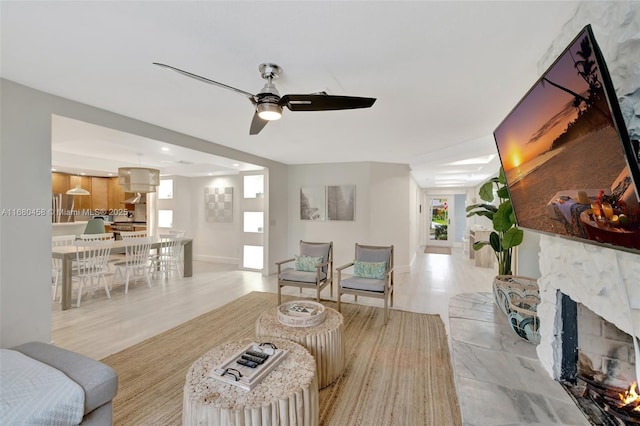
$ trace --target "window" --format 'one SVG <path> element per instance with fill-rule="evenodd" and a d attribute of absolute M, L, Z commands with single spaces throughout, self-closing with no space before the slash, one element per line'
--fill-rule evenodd
<path fill-rule="evenodd" d="M 158 187 L 157 191 L 158 199 L 172 199 L 173 197 L 173 179 L 162 179 L 164 180 L 160 180 L 160 184 Z"/>
<path fill-rule="evenodd" d="M 173 210 L 158 210 L 158 227 L 163 228 L 172 228 L 173 224 Z"/>
<path fill-rule="evenodd" d="M 259 198 L 263 196 L 264 190 L 264 175 L 245 175 L 244 178 L 244 198 Z"/>
<path fill-rule="evenodd" d="M 244 232 L 248 232 L 261 233 L 263 232 L 264 220 L 264 212 L 244 212 Z"/>

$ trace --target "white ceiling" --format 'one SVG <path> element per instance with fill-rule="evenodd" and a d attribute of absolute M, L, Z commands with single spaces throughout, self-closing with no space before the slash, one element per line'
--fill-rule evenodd
<path fill-rule="evenodd" d="M 31 87 L 286 164 L 367 161 L 408 163 L 420 187 L 473 186 L 496 172 L 499 162 L 496 157 L 487 164 L 455 165 L 450 163 L 496 154 L 492 131 L 538 78 L 537 62 L 576 11 L 577 2 L 488 2 L 366 1 L 350 2 L 282 1 L 202 2 L 108 1 L 64 2 L 1 1 L 1 77 Z M 239 94 L 154 66 L 151 62 L 163 62 L 255 94 L 264 85 L 257 68 L 261 62 L 275 62 L 284 69 L 276 84 L 281 94 L 325 91 L 330 94 L 374 97 L 378 99 L 371 109 L 321 112 L 285 112 L 281 120 L 269 124 L 259 135 L 249 136 L 248 131 L 253 112 L 251 103 Z M 155 161 L 148 141 L 131 138 L 124 142 L 118 132 L 83 133 L 84 143 L 77 143 L 79 129 L 90 127 L 68 123 L 54 132 L 54 159 L 73 162 L 94 151 L 94 138 L 104 150 L 99 157 L 122 149 L 123 142 L 130 147 L 117 161 L 150 164 Z M 121 146 L 108 151 L 109 133 Z M 211 168 L 193 174 L 212 172 L 220 159 L 211 158 Z M 184 150 L 173 161 L 192 158 Z M 189 173 L 183 168 L 170 172 L 162 173 Z"/>

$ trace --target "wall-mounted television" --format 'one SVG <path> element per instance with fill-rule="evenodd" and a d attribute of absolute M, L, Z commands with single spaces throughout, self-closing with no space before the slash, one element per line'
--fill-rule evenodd
<path fill-rule="evenodd" d="M 517 223 L 521 227 L 550 234 L 558 234 L 574 239 L 640 253 L 640 214 L 638 188 L 640 181 L 640 169 L 637 142 L 630 140 L 607 68 L 590 26 L 586 26 L 527 93 L 493 132 L 504 171 Z"/>

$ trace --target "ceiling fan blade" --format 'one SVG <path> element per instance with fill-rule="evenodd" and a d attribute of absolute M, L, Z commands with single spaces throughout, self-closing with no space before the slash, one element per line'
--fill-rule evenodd
<path fill-rule="evenodd" d="M 250 93 L 233 87 L 225 84 L 214 81 L 209 79 L 177 68 L 172 66 L 160 63 L 155 62 L 152 64 L 162 67 L 170 69 L 177 72 L 205 83 L 211 84 L 220 87 L 230 90 L 243 95 L 249 98 L 254 104 L 256 101 L 255 95 Z"/>
<path fill-rule="evenodd" d="M 259 117 L 257 110 L 254 114 L 251 124 L 250 129 L 250 135 L 255 135 L 259 133 L 266 125 L 269 122 Z"/>
<path fill-rule="evenodd" d="M 291 95 L 284 95 L 280 100 L 279 104 L 286 107 L 292 111 L 311 111 L 334 110 L 368 108 L 372 106 L 377 98 L 371 98 L 347 96 L 338 96 L 322 94 L 308 94 L 304 95 L 296 94 Z"/>

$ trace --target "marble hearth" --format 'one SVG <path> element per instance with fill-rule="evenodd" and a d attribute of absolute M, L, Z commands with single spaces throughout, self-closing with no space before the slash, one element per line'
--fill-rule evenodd
<path fill-rule="evenodd" d="M 463 422 L 465 426 L 485 425 L 490 426 L 525 425 L 590 425 L 586 418 L 563 387 L 546 372 L 536 353 L 536 347 L 517 336 L 510 328 L 503 313 L 496 308 L 491 293 L 458 294 L 450 299 L 449 318 L 454 372 Z"/>

